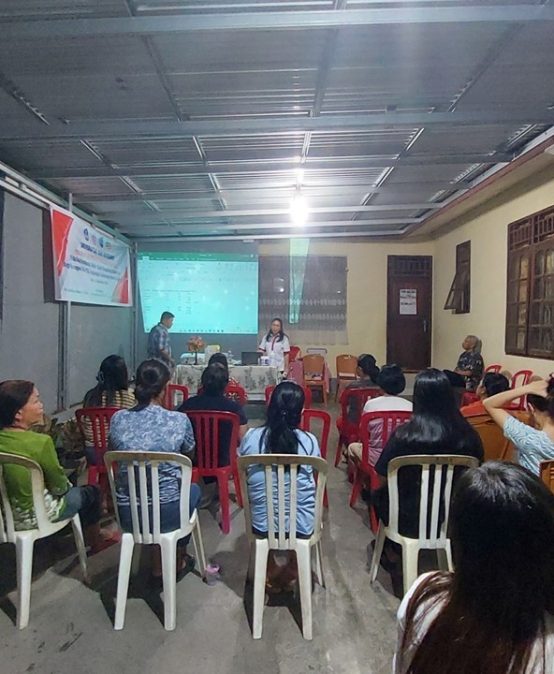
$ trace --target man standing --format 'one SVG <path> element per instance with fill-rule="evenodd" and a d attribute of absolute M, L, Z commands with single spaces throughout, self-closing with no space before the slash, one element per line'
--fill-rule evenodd
<path fill-rule="evenodd" d="M 164 311 L 161 316 L 160 321 L 150 332 L 148 340 L 147 353 L 148 358 L 153 358 L 161 361 L 168 366 L 171 371 L 175 364 L 171 356 L 171 350 L 168 330 L 172 327 L 174 320 L 174 315 L 170 312 Z"/>

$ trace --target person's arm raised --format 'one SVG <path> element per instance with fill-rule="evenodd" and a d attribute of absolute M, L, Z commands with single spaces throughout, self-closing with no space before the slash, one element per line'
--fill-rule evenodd
<path fill-rule="evenodd" d="M 510 415 L 508 411 L 504 408 L 511 402 L 516 399 L 529 394 L 539 395 L 546 398 L 547 392 L 548 382 L 544 380 L 539 380 L 530 383 L 524 386 L 509 390 L 484 399 L 483 403 L 487 411 L 495 422 L 502 428 L 506 420 Z"/>

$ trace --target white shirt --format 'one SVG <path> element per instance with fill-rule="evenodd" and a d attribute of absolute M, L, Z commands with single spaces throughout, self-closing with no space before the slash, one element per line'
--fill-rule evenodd
<path fill-rule="evenodd" d="M 290 353 L 290 346 L 288 337 L 285 335 L 281 341 L 278 341 L 278 335 L 272 336 L 268 339 L 266 334 L 260 343 L 258 348 L 266 354 L 264 355 L 269 356 L 270 364 L 278 367 L 282 372 L 285 368 L 285 354 Z"/>
<path fill-rule="evenodd" d="M 378 396 L 380 397 L 371 398 L 365 403 L 363 410 L 364 413 L 369 412 L 395 411 L 412 411 L 413 407 L 412 402 L 398 396 Z"/>
<path fill-rule="evenodd" d="M 413 639 L 403 650 L 402 646 L 406 624 L 406 612 L 411 598 L 419 586 L 433 574 L 432 572 L 421 575 L 414 583 L 404 597 L 398 609 L 397 618 L 398 637 L 396 650 L 393 660 L 393 674 L 406 674 L 417 649 L 421 643 L 428 630 L 442 608 L 443 604 L 440 600 L 432 606 L 419 604 L 415 613 L 416 628 L 413 634 Z M 548 669 L 548 662 L 552 662 L 554 658 L 554 617 L 549 614 L 545 614 L 545 656 Z M 524 674 L 542 674 L 544 670 L 542 666 L 542 639 L 537 639 L 532 650 L 530 661 Z"/>

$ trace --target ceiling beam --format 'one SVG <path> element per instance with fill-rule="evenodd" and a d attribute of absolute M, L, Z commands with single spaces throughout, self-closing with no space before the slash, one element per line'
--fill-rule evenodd
<path fill-rule="evenodd" d="M 0 140 L 5 142 L 21 140 L 28 141 L 75 139 L 129 139 L 145 137 L 154 138 L 171 138 L 227 136 L 287 133 L 302 133 L 308 131 L 323 133 L 356 132 L 378 129 L 403 128 L 409 130 L 421 126 L 475 126 L 540 124 L 545 125 L 554 124 L 554 110 L 518 109 L 504 109 L 473 111 L 456 110 L 451 112 L 393 112 L 365 114 L 305 116 L 269 116 L 258 118 L 233 118 L 185 121 L 152 119 L 138 120 L 95 120 L 75 121 L 64 124 L 55 120 L 48 126 L 21 119 L 3 119 L 0 126 Z"/>
<path fill-rule="evenodd" d="M 312 239 L 319 238 L 341 239 L 348 238 L 371 238 L 378 237 L 383 239 L 388 238 L 400 239 L 407 230 L 403 229 L 396 232 L 384 231 L 375 230 L 370 232 L 348 231 L 338 233 L 334 232 L 296 233 L 264 234 L 254 235 L 255 234 L 241 236 L 233 235 L 212 235 L 208 234 L 190 235 L 183 235 L 179 236 L 171 235 L 164 237 L 135 237 L 128 235 L 129 239 L 139 243 L 155 243 L 176 242 L 186 240 L 198 240 L 221 241 L 242 239 L 246 242 L 257 240 L 272 240 L 300 238 L 308 238 Z"/>
<path fill-rule="evenodd" d="M 542 22 L 554 20 L 554 7 L 522 4 L 520 5 L 428 7 L 333 10 L 329 11 L 298 11 L 215 13 L 196 15 L 188 14 L 161 16 L 105 18 L 62 19 L 2 22 L 2 42 L 35 39 L 54 39 L 135 35 L 175 34 L 181 33 L 225 31 L 321 29 L 398 24 L 402 25 L 448 23 L 487 23 Z"/>
<path fill-rule="evenodd" d="M 222 164 L 207 162 L 203 164 L 166 164 L 147 166 L 133 166 L 118 168 L 112 168 L 101 165 L 90 167 L 60 168 L 32 168 L 27 171 L 36 180 L 73 178 L 122 177 L 141 177 L 158 176 L 177 177 L 187 175 L 233 174 L 293 172 L 300 169 L 308 173 L 303 180 L 303 184 L 309 183 L 309 171 L 346 171 L 385 167 L 424 166 L 440 164 L 449 165 L 456 165 L 508 163 L 515 156 L 510 153 L 468 153 L 470 154 L 435 155 L 429 154 L 409 156 L 398 159 L 387 157 L 352 158 L 337 160 L 310 160 L 301 165 L 289 162 L 243 162 L 239 161 Z"/>

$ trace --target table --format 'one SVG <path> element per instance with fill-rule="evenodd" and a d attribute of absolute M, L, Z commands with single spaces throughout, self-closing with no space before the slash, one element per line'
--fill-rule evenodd
<path fill-rule="evenodd" d="M 237 381 L 246 391 L 250 401 L 265 401 L 265 388 L 268 386 L 275 386 L 282 380 L 282 374 L 277 368 L 272 366 L 252 365 L 234 365 L 229 367 L 229 376 Z M 200 365 L 179 364 L 176 367 L 173 379 L 173 383 L 187 386 L 190 396 L 195 395 L 200 385 L 201 375 L 206 366 Z"/>

